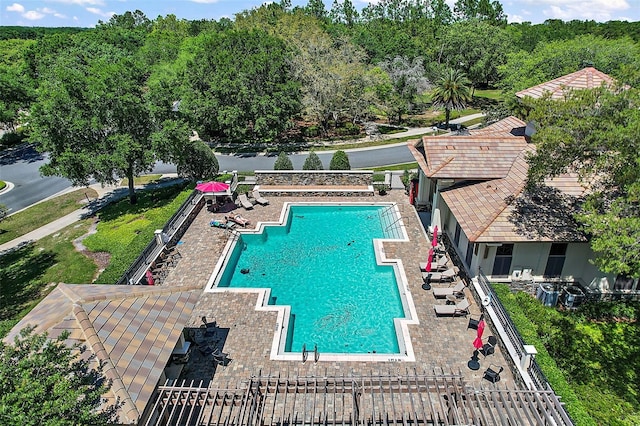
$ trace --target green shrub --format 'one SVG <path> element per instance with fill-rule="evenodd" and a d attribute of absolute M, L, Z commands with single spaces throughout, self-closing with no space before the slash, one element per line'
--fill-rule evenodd
<path fill-rule="evenodd" d="M 336 129 L 336 133 L 340 136 L 349 136 L 358 135 L 362 132 L 361 131 L 360 127 L 350 122 L 348 122 L 342 127 L 340 127 Z"/>
<path fill-rule="evenodd" d="M 305 160 L 303 167 L 303 170 L 323 170 L 323 165 L 320 159 L 316 153 L 312 150 L 309 154 L 309 155 Z"/>
<path fill-rule="evenodd" d="M 293 170 L 293 165 L 291 161 L 285 152 L 281 151 L 279 155 L 274 164 L 274 170 Z"/>
<path fill-rule="evenodd" d="M 312 125 L 308 127 L 302 129 L 302 131 L 304 136 L 309 137 L 316 137 L 320 136 L 321 132 L 320 126 L 316 125 Z"/>
<path fill-rule="evenodd" d="M 0 139 L 0 146 L 3 148 L 8 148 L 19 144 L 23 142 L 26 137 L 23 132 L 8 132 L 4 133 Z"/>
<path fill-rule="evenodd" d="M 347 154 L 341 150 L 337 150 L 333 155 L 330 164 L 330 170 L 350 170 L 351 168 Z"/>
<path fill-rule="evenodd" d="M 0 190 L 4 189 L 6 186 L 6 182 L 0 180 Z"/>
<path fill-rule="evenodd" d="M 581 400 L 577 396 L 554 360 L 548 352 L 543 340 L 539 338 L 538 325 L 549 332 L 550 318 L 556 316 L 557 312 L 554 308 L 545 307 L 535 299 L 523 292 L 512 294 L 508 286 L 503 284 L 491 284 L 493 288 L 516 326 L 525 343 L 535 346 L 538 352 L 536 360 L 550 384 L 555 393 L 561 397 L 566 406 L 567 411 L 577 425 L 596 425 L 595 421 L 588 413 Z M 529 318 L 529 315 L 542 323 L 538 324 Z"/>

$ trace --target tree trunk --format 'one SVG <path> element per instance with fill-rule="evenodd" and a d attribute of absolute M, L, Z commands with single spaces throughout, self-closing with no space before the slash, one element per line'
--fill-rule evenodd
<path fill-rule="evenodd" d="M 446 108 L 445 109 L 445 128 L 447 131 L 449 127 L 450 115 L 450 109 Z"/>
<path fill-rule="evenodd" d="M 133 169 L 131 166 L 127 171 L 126 176 L 127 174 L 128 184 L 128 188 L 130 203 L 131 204 L 133 205 L 137 203 L 137 195 L 135 192 L 134 180 Z"/>

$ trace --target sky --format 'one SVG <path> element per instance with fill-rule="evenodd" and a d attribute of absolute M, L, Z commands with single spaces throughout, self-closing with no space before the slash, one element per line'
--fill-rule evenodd
<path fill-rule="evenodd" d="M 149 19 L 172 14 L 183 20 L 233 18 L 234 14 L 261 5 L 265 1 L 239 0 L 0 0 L 0 26 L 93 27 L 101 20 L 106 21 L 114 14 L 122 14 L 127 11 L 141 10 Z M 593 20 L 601 22 L 612 20 L 640 21 L 640 0 L 501 0 L 509 22 L 524 22 L 541 23 L 548 19 L 573 20 Z M 352 0 L 358 9 L 367 5 L 370 1 L 360 0 Z M 292 2 L 294 6 L 307 4 L 306 0 Z M 324 0 L 329 10 L 334 0 Z M 452 8 L 455 0 L 446 0 Z"/>

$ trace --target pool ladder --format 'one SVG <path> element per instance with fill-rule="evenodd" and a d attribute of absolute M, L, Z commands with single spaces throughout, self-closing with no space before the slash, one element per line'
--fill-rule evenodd
<path fill-rule="evenodd" d="M 303 344 L 302 351 L 302 362 L 304 363 L 307 361 L 309 352 L 306 348 L 306 344 Z M 315 343 L 313 352 L 314 354 L 314 362 L 318 363 L 319 357 L 319 352 L 316 344 Z"/>

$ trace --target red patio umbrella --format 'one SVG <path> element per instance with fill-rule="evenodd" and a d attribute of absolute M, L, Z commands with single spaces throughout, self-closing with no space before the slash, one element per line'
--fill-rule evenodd
<path fill-rule="evenodd" d="M 411 182 L 410 184 L 409 197 L 409 201 L 412 206 L 414 204 L 415 196 L 415 192 L 414 188 L 415 186 L 414 182 Z"/>
<path fill-rule="evenodd" d="M 431 270 L 431 265 L 433 260 L 433 256 L 434 254 L 433 249 L 430 249 L 429 251 L 427 263 L 425 269 L 426 272 L 430 272 Z"/>
<path fill-rule="evenodd" d="M 148 285 L 154 285 L 154 280 L 152 272 L 149 270 L 147 270 L 146 273 L 146 277 Z"/>
<path fill-rule="evenodd" d="M 483 348 L 482 336 L 485 326 L 485 322 L 482 318 L 478 323 L 477 332 L 477 336 L 473 343 L 474 348 L 479 349 Z"/>
<path fill-rule="evenodd" d="M 435 247 L 438 245 L 438 239 L 437 241 L 438 231 L 438 225 L 434 226 L 432 244 L 432 246 Z"/>
<path fill-rule="evenodd" d="M 226 192 L 229 188 L 228 184 L 221 182 L 212 181 L 208 182 L 201 183 L 196 186 L 196 189 L 204 193 L 213 193 Z"/>

